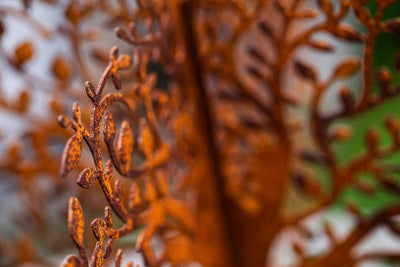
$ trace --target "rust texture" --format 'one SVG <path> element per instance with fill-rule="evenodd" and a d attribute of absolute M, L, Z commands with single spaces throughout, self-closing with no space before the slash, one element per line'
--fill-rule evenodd
<path fill-rule="evenodd" d="M 400 36 L 400 18 L 385 19 L 385 13 L 395 4 L 396 0 L 374 0 L 376 10 L 372 13 L 366 6 L 372 1 L 344 0 L 165 0 L 67 1 L 59 6 L 63 12 L 63 23 L 52 29 L 29 13 L 35 1 L 24 0 L 20 9 L 0 4 L 0 39 L 7 33 L 7 17 L 19 18 L 33 29 L 45 43 L 60 37 L 68 44 L 68 53 L 55 53 L 48 66 L 51 78 L 44 80 L 29 67 L 36 55 L 35 42 L 30 40 L 20 41 L 11 52 L 0 46 L 2 64 L 22 79 L 23 87 L 15 100 L 0 97 L 1 109 L 17 116 L 28 125 L 17 141 L 7 145 L 0 169 L 16 180 L 16 189 L 28 214 L 13 221 L 26 228 L 57 248 L 58 253 L 68 248 L 52 224 L 45 205 L 56 201 L 62 192 L 70 195 L 66 217 L 67 228 L 78 253 L 65 257 L 60 267 L 109 266 L 108 259 L 117 267 L 121 266 L 127 250 L 135 250 L 143 259 L 145 266 L 208 266 L 212 267 L 281 266 L 273 262 L 279 237 L 288 232 L 296 236 L 285 249 L 296 257 L 293 266 L 312 267 L 358 266 L 368 260 L 390 261 L 400 265 L 400 247 L 396 253 L 378 251 L 358 254 L 354 251 L 376 228 L 385 227 L 394 238 L 400 238 L 400 199 L 366 214 L 360 204 L 346 198 L 342 212 L 354 219 L 354 225 L 345 236 L 338 234 L 329 222 L 322 222 L 322 230 L 316 238 L 306 221 L 337 206 L 350 187 L 372 199 L 380 192 L 399 197 L 400 185 L 393 174 L 399 172 L 399 163 L 392 160 L 400 151 L 400 110 L 388 110 L 381 122 L 390 142 L 382 141 L 382 133 L 371 124 L 363 134 L 363 151 L 349 158 L 340 158 L 334 147 L 353 141 L 351 123 L 394 100 L 399 101 L 400 85 L 395 82 L 400 71 L 400 53 L 392 59 L 394 73 L 385 65 L 375 70 L 374 53 L 378 37 L 382 34 Z M 39 240 L 20 237 L 12 249 L 6 249 L 12 243 L 0 239 L 0 253 L 8 256 L 10 265 L 31 261 L 36 257 L 33 243 Z M 115 30 L 115 45 L 109 50 L 91 46 L 103 29 Z M 43 119 L 32 111 L 36 94 L 45 94 L 48 117 Z M 317 238 L 326 238 L 328 249 L 310 254 L 309 244 Z M 337 50 L 355 46 L 360 50 L 360 56 L 344 56 L 335 54 Z M 86 27 L 95 15 L 104 20 L 99 33 Z M 336 55 L 330 67 L 318 61 L 316 54 Z M 37 184 L 45 179 L 52 192 L 42 192 Z M 42 4 L 58 6 L 59 0 L 41 0 Z M 68 188 L 72 177 L 81 189 Z M 55 143 L 64 145 L 63 153 L 52 147 Z M 139 267 L 137 262 L 129 261 L 126 266 Z M 367 183 L 359 178 L 366 175 L 371 178 Z"/>

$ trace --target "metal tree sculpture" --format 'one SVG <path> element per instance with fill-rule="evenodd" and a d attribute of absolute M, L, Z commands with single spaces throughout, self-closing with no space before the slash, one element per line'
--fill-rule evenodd
<path fill-rule="evenodd" d="M 68 231 L 53 231 L 61 226 L 58 220 L 66 210 L 61 204 L 65 196 L 77 194 L 85 205 L 91 198 L 91 194 L 77 190 L 59 179 L 59 171 L 62 148 L 70 134 L 60 128 L 57 122 L 57 116 L 66 112 L 73 100 L 81 99 L 83 103 L 90 102 L 80 94 L 80 84 L 96 75 L 96 63 L 107 62 L 107 50 L 102 49 L 99 41 L 93 47 L 91 42 L 107 35 L 115 36 L 113 30 L 115 23 L 122 24 L 128 19 L 131 6 L 123 1 L 116 2 L 92 1 L 59 1 L 55 0 L 23 1 L 1 1 L 0 6 L 0 65 L 2 70 L 1 98 L 0 103 L 2 128 L 1 139 L 2 152 L 0 165 L 2 188 L 6 194 L 3 199 L 13 199 L 2 203 L 0 210 L 6 222 L 2 221 L 3 232 L 0 241 L 0 265 L 13 266 L 23 262 L 32 261 L 48 264 L 52 260 L 43 256 L 43 249 L 55 253 L 63 251 L 69 246 L 67 242 L 60 242 Z M 84 158 L 77 169 L 78 173 L 86 164 Z M 11 207 L 13 202 L 21 203 L 17 209 Z M 103 22 L 101 33 L 97 28 L 99 22 Z M 91 204 L 88 212 L 92 212 L 95 207 Z M 83 117 L 87 118 L 90 112 L 84 112 Z M 93 17 L 97 24 L 93 27 Z"/>
<path fill-rule="evenodd" d="M 383 19 L 384 11 L 396 1 L 376 0 L 377 10 L 373 15 L 365 6 L 368 1 L 317 1 L 318 9 L 309 9 L 302 0 L 283 1 L 137 1 L 138 10 L 132 16 L 127 31 L 118 27 L 117 35 L 134 46 L 133 69 L 129 74 L 134 84 L 126 87 L 120 81 L 120 71 L 130 67 L 131 61 L 128 55 L 118 56 L 118 48 L 111 49 L 108 65 L 96 87 L 88 81 L 85 88 L 92 105 L 90 121 L 87 128 L 81 117 L 79 104 L 74 103 L 72 120 L 64 116 L 58 117 L 62 127 L 73 129 L 75 133 L 67 142 L 62 159 L 61 175 L 65 176 L 79 163 L 84 140 L 93 157 L 94 167 L 83 170 L 76 181 L 81 187 L 88 189 L 98 182 L 110 206 L 105 208 L 105 216 L 94 220 L 90 225 L 97 242 L 89 261 L 83 240 L 84 220 L 81 206 L 76 198 L 70 198 L 68 220 L 70 233 L 79 251 L 79 256 L 68 256 L 62 266 L 89 266 L 103 266 L 103 260 L 110 256 L 114 241 L 139 229 L 135 248 L 143 254 L 146 266 L 160 266 L 166 263 L 176 266 L 197 262 L 205 266 L 263 266 L 279 233 L 290 227 L 304 232 L 303 222 L 306 218 L 333 205 L 348 186 L 356 185 L 358 189 L 371 194 L 378 189 L 399 193 L 399 185 L 389 178 L 392 170 L 384 160 L 400 150 L 399 124 L 393 113 L 386 118 L 385 124 L 392 141 L 390 145 L 381 146 L 377 130 L 369 129 L 365 134 L 365 152 L 343 163 L 335 154 L 333 143 L 344 140 L 351 135 L 347 127 L 337 127 L 336 122 L 365 112 L 400 94 L 400 87 L 392 84 L 392 73 L 383 67 L 375 76 L 381 92 L 373 93 L 373 54 L 376 37 L 382 32 L 399 34 L 400 19 Z M 368 234 L 379 225 L 387 225 L 394 235 L 399 235 L 400 228 L 394 217 L 400 213 L 400 204 L 388 206 L 367 217 L 362 215 L 357 206 L 349 204 L 349 209 L 357 219 L 357 224 L 344 240 L 339 240 L 328 224 L 323 228 L 331 243 L 330 249 L 317 256 L 308 254 L 304 247 L 307 240 L 292 245 L 298 257 L 297 266 L 354 266 L 365 259 L 398 259 L 400 254 L 374 253 L 355 256 L 352 249 Z M 363 44 L 361 60 L 354 58 L 341 59 L 325 79 L 321 79 L 314 67 L 299 58 L 297 51 L 300 47 L 328 53 L 335 49 L 334 41 L 319 41 L 314 37 L 325 32 L 340 41 Z M 307 85 L 310 89 L 309 107 L 304 123 L 313 142 L 307 149 L 295 142 L 294 135 L 302 128 L 291 122 L 290 109 L 301 104 L 289 94 Z M 361 90 L 351 90 L 346 85 L 336 93 L 341 107 L 329 113 L 322 108 L 324 97 L 338 81 L 354 76 L 359 72 L 361 77 Z M 284 204 L 292 184 L 313 200 L 312 208 L 288 213 Z M 330 181 L 329 187 L 323 187 L 315 177 L 317 172 L 305 173 L 301 167 L 304 162 L 322 165 Z M 118 136 L 111 107 L 119 102 L 125 104 L 127 112 L 122 115 Z M 159 73 L 167 76 L 165 84 L 157 84 L 157 74 L 148 71 L 150 62 L 162 68 Z M 358 182 L 359 175 L 366 173 L 372 175 L 376 182 L 376 188 Z M 343 21 L 351 13 L 366 30 L 357 30 Z M 114 167 L 120 176 L 129 179 L 129 194 L 121 181 L 112 179 Z M 112 81 L 118 91 L 102 95 L 107 81 Z M 114 228 L 111 211 L 124 223 L 120 228 Z M 300 20 L 314 21 L 293 30 Z M 115 265 L 120 267 L 122 254 L 119 249 Z M 160 250 L 153 247 L 154 242 L 164 244 Z M 393 65 L 400 71 L 398 56 Z M 260 44 L 270 49 L 263 51 Z"/>

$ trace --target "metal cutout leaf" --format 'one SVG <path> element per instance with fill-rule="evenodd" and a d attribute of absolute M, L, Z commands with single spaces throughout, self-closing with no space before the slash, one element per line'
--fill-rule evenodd
<path fill-rule="evenodd" d="M 308 80 L 312 82 L 316 82 L 317 78 L 317 75 L 314 69 L 313 69 L 300 61 L 296 60 L 294 63 L 295 70 L 300 77 L 304 79 Z"/>
<path fill-rule="evenodd" d="M 334 77 L 339 78 L 345 78 L 350 76 L 354 74 L 359 70 L 361 65 L 359 60 L 354 58 L 350 59 L 348 59 L 343 61 L 338 65 L 334 71 Z"/>
<path fill-rule="evenodd" d="M 334 51 L 334 47 L 330 44 L 328 42 L 320 41 L 311 41 L 310 44 L 311 47 L 317 50 L 323 51 L 326 52 L 330 52 Z"/>
<path fill-rule="evenodd" d="M 82 137 L 81 133 L 78 132 L 72 136 L 67 142 L 62 155 L 61 164 L 61 176 L 64 177 L 75 167 L 76 167 L 79 162 L 82 150 Z"/>
<path fill-rule="evenodd" d="M 118 138 L 117 151 L 120 161 L 124 164 L 130 161 L 134 146 L 134 138 L 132 129 L 129 122 L 125 120 L 122 123 L 120 133 Z"/>
<path fill-rule="evenodd" d="M 106 237 L 107 239 L 108 233 L 107 228 L 107 224 L 105 220 L 100 218 L 96 218 L 90 225 L 90 226 L 94 234 L 96 239 L 101 242 L 103 242 Z"/>
<path fill-rule="evenodd" d="M 83 248 L 84 246 L 83 241 L 84 225 L 84 221 L 83 212 L 80 204 L 77 198 L 73 197 L 71 197 L 69 201 L 68 214 L 68 226 L 70 234 L 73 240 L 78 247 Z"/>
<path fill-rule="evenodd" d="M 153 151 L 154 147 L 154 137 L 146 121 L 142 119 L 140 127 L 139 146 L 140 148 L 142 153 L 144 154 L 146 158 L 149 158 L 151 155 Z"/>
<path fill-rule="evenodd" d="M 80 173 L 78 178 L 77 180 L 77 184 L 83 188 L 85 189 L 89 189 L 92 188 L 95 182 L 95 171 L 91 168 L 86 168 Z"/>
<path fill-rule="evenodd" d="M 358 33 L 355 29 L 348 25 L 339 25 L 333 33 L 335 36 L 341 39 L 351 42 L 360 42 L 364 39 L 362 35 Z"/>
<path fill-rule="evenodd" d="M 107 144 L 112 144 L 115 138 L 116 134 L 116 127 L 115 122 L 111 113 L 108 109 L 105 116 L 105 117 L 103 129 L 103 133 L 104 139 Z"/>

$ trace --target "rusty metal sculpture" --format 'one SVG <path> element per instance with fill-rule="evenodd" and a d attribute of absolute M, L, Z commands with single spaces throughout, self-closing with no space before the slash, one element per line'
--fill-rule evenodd
<path fill-rule="evenodd" d="M 119 100 L 132 107 L 133 95 L 111 94 L 99 100 L 106 79 L 111 77 L 117 90 L 121 87 L 117 78 L 120 65 L 115 48 L 111 51 L 110 62 L 97 88 L 88 83 L 85 90 L 93 102 L 90 131 L 85 130 L 79 119 L 79 108 L 75 104 L 73 123 L 62 117 L 61 122 L 64 127 L 71 126 L 77 132 L 66 145 L 62 171 L 70 170 L 78 161 L 83 137 L 92 152 L 96 167 L 82 172 L 77 183 L 86 188 L 97 178 L 112 208 L 125 223 L 121 229 L 113 230 L 108 209 L 104 220 L 96 219 L 91 225 L 98 242 L 90 264 L 98 267 L 109 254 L 110 244 L 122 234 L 132 231 L 140 225 L 146 225 L 136 242 L 136 248 L 143 253 L 146 265 L 157 266 L 168 261 L 168 257 L 155 258 L 149 240 L 167 223 L 166 216 L 180 223 L 176 226 L 180 233 L 187 233 L 184 252 L 190 250 L 190 242 L 196 241 L 196 231 L 190 235 L 194 228 L 203 227 L 199 207 L 191 215 L 178 200 L 172 200 L 166 185 L 175 181 L 174 173 L 161 183 L 154 178 L 148 178 L 156 170 L 162 173 L 167 161 L 175 161 L 161 137 L 153 105 L 157 103 L 157 98 L 152 100 L 151 92 L 155 84 L 154 76 L 146 77 L 142 54 L 145 48 L 169 58 L 170 79 L 200 111 L 209 129 L 198 128 L 209 140 L 209 157 L 213 160 L 200 167 L 213 170 L 210 174 L 216 178 L 217 193 L 224 193 L 224 197 L 218 197 L 224 218 L 212 222 L 224 226 L 221 242 L 223 254 L 209 254 L 202 258 L 198 256 L 183 257 L 182 262 L 200 262 L 207 266 L 264 266 L 268 251 L 277 234 L 289 225 L 299 225 L 305 217 L 333 203 L 346 186 L 353 183 L 361 172 L 371 172 L 385 189 L 397 191 L 397 186 L 387 178 L 385 165 L 378 164 L 377 159 L 386 157 L 399 150 L 399 128 L 397 120 L 390 115 L 386 120 L 386 126 L 393 139 L 392 146 L 381 149 L 377 132 L 372 129 L 366 132 L 366 153 L 340 166 L 330 144 L 349 136 L 347 128 L 330 129 L 334 121 L 366 111 L 399 93 L 399 88 L 392 88 L 390 72 L 385 69 L 379 70 L 377 79 L 382 92 L 378 95 L 372 94 L 372 57 L 374 42 L 379 32 L 398 33 L 399 19 L 382 21 L 382 13 L 395 1 L 377 1 L 378 8 L 376 14 L 369 14 L 362 1 L 341 1 L 338 11 L 330 0 L 318 1 L 320 11 L 303 8 L 302 1 L 200 1 L 196 2 L 145 4 L 139 1 L 139 11 L 157 15 L 151 18 L 156 26 L 150 25 L 143 37 L 137 32 L 137 20 L 130 25 L 130 35 L 119 28 L 117 35 L 138 47 L 134 61 L 139 85 L 130 88 L 145 101 L 146 120 L 142 120 L 134 129 L 139 129 L 137 134 L 144 161 L 137 169 L 131 166 L 131 154 L 136 146 L 130 123 L 123 120 L 118 141 L 118 152 L 114 152 L 115 124 L 108 111 L 103 122 L 103 133 L 110 159 L 103 170 L 99 140 L 101 120 L 106 108 L 112 101 Z M 399 230 L 392 218 L 399 213 L 399 205 L 383 209 L 372 218 L 363 218 L 356 208 L 352 208 L 360 223 L 345 241 L 338 242 L 327 224 L 326 231 L 333 245 L 331 252 L 316 259 L 309 259 L 299 244 L 294 245 L 303 266 L 341 266 L 371 257 L 399 257 L 395 255 L 370 254 L 359 259 L 351 257 L 351 248 L 378 224 L 388 225 L 396 235 Z M 288 66 L 292 64 L 295 74 L 311 86 L 309 122 L 311 135 L 315 141 L 315 152 L 295 150 L 292 137 L 295 130 L 287 121 L 287 105 L 296 105 L 283 88 Z M 343 41 L 364 43 L 362 64 L 354 58 L 342 60 L 325 81 L 321 81 L 314 69 L 294 56 L 297 49 L 302 46 L 325 52 L 333 51 L 334 47 L 328 42 L 316 41 L 311 37 L 321 32 L 326 32 Z M 346 86 L 339 93 L 342 106 L 339 112 L 327 115 L 321 113 L 321 101 L 327 90 L 338 80 L 349 78 L 361 69 L 362 87 L 357 102 Z M 290 177 L 296 186 L 318 202 L 312 209 L 289 217 L 281 211 Z M 80 252 L 80 258 L 68 258 L 67 262 L 86 265 L 88 261 L 81 240 L 83 223 L 80 207 L 76 199 L 71 199 L 69 211 L 69 228 Z M 328 193 L 315 180 L 298 171 L 294 162 L 299 159 L 324 165 L 333 183 Z M 134 181 L 128 202 L 129 212 L 123 207 L 121 184 L 117 182 L 113 194 L 109 180 L 113 164 L 121 175 L 143 181 L 144 194 L 137 193 L 138 187 Z M 269 55 L 252 44 L 237 52 L 237 41 L 255 25 L 259 34 L 268 41 L 273 52 Z M 323 20 L 295 34 L 290 33 L 292 24 L 301 19 L 311 19 L 324 14 Z M 364 34 L 341 21 L 351 10 L 368 31 Z M 274 10 L 279 20 L 275 25 L 261 19 L 268 8 Z M 143 197 L 147 199 L 147 212 L 134 214 Z M 244 53 L 252 59 L 251 65 L 242 71 Z M 176 128 L 171 135 L 180 139 L 180 131 Z M 194 188 L 199 191 L 207 186 L 207 182 Z M 197 95 L 186 91 L 188 83 L 191 90 L 197 90 Z M 189 136 L 196 144 L 198 139 L 194 133 Z M 175 41 L 174 45 L 162 45 L 171 39 Z M 265 101 L 264 93 L 269 92 L 270 102 Z M 197 194 L 197 202 L 208 197 Z M 195 169 L 188 169 L 191 176 L 196 175 Z M 106 238 L 110 238 L 106 246 L 101 247 Z M 168 102 L 177 101 L 173 94 Z M 177 29 L 173 34 L 165 29 Z M 198 222 L 196 226 L 191 222 L 194 218 Z M 158 187 L 159 201 L 156 192 L 154 187 Z M 196 106 L 195 102 L 201 102 L 203 106 Z M 170 251 L 166 242 L 165 251 Z M 153 146 L 157 142 L 159 151 Z M 151 27 L 159 28 L 156 33 Z M 220 261 L 211 259 L 218 256 Z M 217 139 L 214 143 L 212 133 Z M 170 261 L 174 265 L 180 262 Z"/>
<path fill-rule="evenodd" d="M 81 171 L 76 182 L 84 189 L 94 189 L 98 183 L 109 206 L 105 207 L 104 218 L 98 218 L 89 223 L 96 242 L 91 252 L 85 247 L 84 237 L 87 230 L 80 201 L 74 197 L 70 199 L 68 210 L 68 228 L 80 256 L 68 256 L 61 266 L 104 266 L 104 260 L 115 253 L 115 267 L 122 264 L 122 249 L 113 249 L 118 239 L 138 232 L 136 243 L 130 245 L 143 255 L 145 266 L 181 265 L 197 263 L 203 266 L 278 266 L 270 259 L 277 237 L 288 229 L 302 236 L 307 232 L 306 220 L 334 205 L 349 186 L 372 196 L 378 190 L 399 195 L 400 188 L 391 175 L 397 166 L 390 163 L 389 158 L 400 151 L 400 127 L 397 119 L 398 111 L 390 111 L 384 122 L 391 144 L 381 144 L 378 130 L 371 128 L 365 132 L 365 150 L 351 159 L 339 158 L 334 148 L 336 144 L 350 139 L 351 131 L 345 122 L 397 98 L 400 93 L 400 86 L 394 84 L 391 71 L 385 67 L 374 70 L 373 54 L 377 37 L 380 33 L 400 34 L 400 19 L 384 19 L 385 11 L 397 2 L 393 0 L 376 0 L 376 13 L 365 8 L 369 1 L 347 0 L 316 0 L 314 6 L 307 0 L 225 0 L 137 1 L 134 9 L 127 1 L 119 0 L 116 9 L 106 1 L 71 1 L 64 11 L 70 26 L 59 30 L 70 39 L 79 71 L 85 80 L 85 91 L 91 107 L 74 103 L 71 118 L 63 115 L 58 117 L 59 125 L 74 132 L 66 143 L 61 161 L 61 176 L 66 176 L 77 166 Z M 317 255 L 307 252 L 307 235 L 294 241 L 290 250 L 296 254 L 295 266 L 354 266 L 366 260 L 376 259 L 400 262 L 400 253 L 373 252 L 360 255 L 354 253 L 354 249 L 370 233 L 379 226 L 386 226 L 394 236 L 400 236 L 400 226 L 395 217 L 400 214 L 399 200 L 366 216 L 355 203 L 347 202 L 347 210 L 355 218 L 356 224 L 344 239 L 340 239 L 328 223 L 323 226 L 323 234 L 329 240 L 330 248 Z M 87 15 L 98 11 L 104 13 L 111 21 L 123 24 L 116 31 L 117 36 L 131 46 L 133 58 L 127 54 L 120 55 L 117 47 L 112 48 L 107 59 L 102 52 L 95 55 L 108 64 L 96 86 L 80 50 L 83 42 L 80 26 Z M 357 44 L 362 46 L 361 58 L 350 57 L 340 60 L 319 74 L 312 60 L 313 50 L 325 54 L 332 53 L 340 45 Z M 32 53 L 30 44 L 22 44 L 8 61 L 20 72 Z M 66 61 L 59 57 L 54 60 L 53 70 L 62 93 L 70 73 Z M 52 126 L 32 138 L 39 152 L 43 146 L 42 141 L 54 134 Z M 290 194 L 309 201 L 305 207 L 289 208 Z M 25 173 L 41 173 L 37 170 L 12 167 L 17 161 L 14 157 L 5 168 Z M 50 166 L 45 172 L 55 173 L 48 162 L 54 157 L 39 155 L 40 166 Z M 334 110 L 326 110 L 323 105 L 333 96 L 337 102 Z M 86 147 L 93 161 L 92 165 L 85 161 L 78 166 Z M 359 177 L 366 174 L 373 176 L 373 184 L 361 182 Z M 352 77 L 360 78 L 360 88 L 352 88 L 353 84 L 348 81 Z M 400 73 L 400 55 L 393 59 L 393 67 Z M 21 93 L 19 109 L 26 107 L 27 95 Z M 352 16 L 360 26 L 356 28 L 347 23 Z M 321 41 L 321 33 L 331 36 Z M 35 27 L 43 32 L 42 25 L 35 23 Z M 376 83 L 380 92 L 373 92 Z M 319 175 L 326 177 L 325 185 Z"/>
<path fill-rule="evenodd" d="M 0 107 L 2 118 L 13 117 L 9 126 L 2 121 L 2 151 L 0 167 L 3 185 L 15 201 L 22 203 L 18 209 L 6 208 L 8 201 L 0 207 L 2 216 L 17 227 L 18 231 L 12 231 L 16 238 L 0 238 L 0 265 L 12 266 L 27 261 L 48 262 L 37 247 L 28 244 L 39 244 L 54 252 L 64 251 L 68 246 L 68 242 L 59 242 L 68 232 L 60 229 L 55 233 L 52 231 L 60 225 L 56 218 L 61 218 L 65 212 L 65 208 L 59 204 L 65 195 L 76 194 L 84 204 L 91 194 L 86 191 L 84 195 L 59 179 L 59 172 L 62 147 L 69 136 L 68 132 L 60 128 L 57 122 L 57 116 L 66 112 L 73 99 L 87 100 L 81 96 L 79 85 L 96 74 L 96 68 L 88 65 L 107 62 L 107 50 L 103 50 L 99 45 L 91 46 L 90 42 L 107 34 L 107 29 L 113 35 L 114 23 L 123 23 L 127 10 L 125 3 L 109 6 L 110 3 L 94 3 L 90 1 L 71 1 L 65 4 L 55 0 L 42 1 L 3 1 L 0 5 L 0 44 L 2 79 Z M 100 35 L 88 22 L 92 13 L 106 21 Z M 37 16 L 39 11 L 60 13 L 61 15 L 55 23 L 49 24 L 48 13 L 43 16 Z M 30 34 L 21 38 L 20 32 L 27 29 Z M 10 131 L 14 126 L 19 130 Z M 85 165 L 84 160 L 78 170 Z M 87 111 L 83 116 L 88 117 Z"/>

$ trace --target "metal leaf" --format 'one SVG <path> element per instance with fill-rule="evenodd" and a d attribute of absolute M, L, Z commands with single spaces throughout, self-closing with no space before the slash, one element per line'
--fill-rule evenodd
<path fill-rule="evenodd" d="M 330 44 L 328 42 L 320 41 L 311 41 L 309 44 L 312 48 L 318 50 L 326 52 L 330 52 L 334 51 L 334 47 Z"/>
<path fill-rule="evenodd" d="M 126 55 L 120 55 L 117 60 L 118 67 L 121 69 L 125 69 L 129 68 L 132 64 L 132 61 L 130 56 Z"/>
<path fill-rule="evenodd" d="M 112 144 L 115 138 L 116 134 L 116 129 L 115 122 L 111 113 L 108 109 L 106 112 L 103 129 L 103 133 L 104 139 L 107 144 Z"/>
<path fill-rule="evenodd" d="M 53 75 L 58 79 L 62 81 L 65 81 L 69 79 L 71 75 L 71 69 L 66 59 L 60 56 L 56 56 L 53 60 L 51 68 Z"/>
<path fill-rule="evenodd" d="M 298 75 L 304 79 L 308 80 L 312 82 L 316 82 L 317 78 L 317 75 L 314 69 L 313 69 L 300 61 L 296 60 L 294 63 L 295 70 Z"/>
<path fill-rule="evenodd" d="M 273 38 L 274 35 L 272 30 L 268 23 L 264 22 L 260 22 L 258 25 L 258 28 L 265 37 L 268 37 Z"/>
<path fill-rule="evenodd" d="M 359 70 L 361 65 L 359 60 L 354 58 L 350 58 L 343 61 L 338 65 L 334 71 L 334 77 L 337 78 L 345 78 L 350 76 L 354 74 Z"/>
<path fill-rule="evenodd" d="M 79 162 L 82 150 L 82 135 L 78 132 L 72 136 L 67 142 L 62 155 L 61 164 L 61 176 L 64 177 L 75 167 L 76 167 Z"/>
<path fill-rule="evenodd" d="M 33 47 L 31 43 L 27 42 L 25 42 L 18 45 L 14 52 L 14 62 L 18 67 L 21 66 L 31 59 L 34 53 Z"/>
<path fill-rule="evenodd" d="M 77 184 L 83 188 L 85 189 L 89 189 L 92 188 L 95 182 L 95 171 L 91 168 L 86 168 L 80 173 L 78 178 L 77 180 Z"/>
<path fill-rule="evenodd" d="M 132 129 L 129 122 L 125 120 L 122 123 L 121 128 L 118 139 L 117 147 L 117 151 L 120 161 L 124 164 L 130 161 L 134 146 L 134 138 Z"/>
<path fill-rule="evenodd" d="M 360 42 L 364 40 L 364 37 L 353 28 L 351 26 L 347 25 L 339 25 L 332 33 L 337 37 L 344 40 L 351 42 Z"/>
<path fill-rule="evenodd" d="M 107 224 L 105 220 L 100 218 L 96 218 L 98 219 L 93 220 L 90 226 L 96 239 L 101 242 L 103 242 L 105 238 L 107 238 L 108 235 Z"/>
<path fill-rule="evenodd" d="M 144 120 L 142 120 L 140 124 L 140 130 L 139 143 L 141 151 L 145 156 L 147 158 L 149 158 L 151 155 L 153 151 L 154 147 L 154 138 L 152 133 L 146 121 Z"/>
<path fill-rule="evenodd" d="M 87 81 L 86 83 L 85 81 L 85 90 L 88 97 L 93 100 L 95 96 L 95 88 L 93 84 L 91 82 Z"/>
<path fill-rule="evenodd" d="M 84 225 L 84 221 L 83 212 L 80 204 L 77 198 L 73 197 L 71 197 L 69 201 L 68 214 L 68 226 L 70 234 L 73 240 L 78 247 L 83 248 L 84 246 L 83 241 Z"/>

